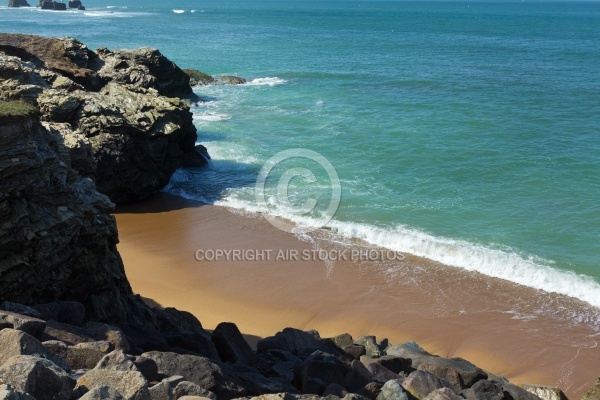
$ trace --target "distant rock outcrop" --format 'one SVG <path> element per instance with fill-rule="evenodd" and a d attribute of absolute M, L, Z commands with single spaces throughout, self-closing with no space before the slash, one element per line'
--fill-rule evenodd
<path fill-rule="evenodd" d="M 0 34 L 0 100 L 24 100 L 39 107 L 42 121 L 46 129 L 62 135 L 70 153 L 72 166 L 84 176 L 94 180 L 99 191 L 118 203 L 140 199 L 164 187 L 178 166 L 202 166 L 206 164 L 205 149 L 195 147 L 197 137 L 187 99 L 195 99 L 186 74 L 157 50 L 147 49 L 112 51 L 102 48 L 95 53 L 73 38 L 53 39 L 27 35 Z"/>
<path fill-rule="evenodd" d="M 26 1 L 28 0 L 9 0 L 8 3 L 8 7 L 30 7 L 30 4 Z"/>
<path fill-rule="evenodd" d="M 195 69 L 186 69 L 182 70 L 189 76 L 189 81 L 190 85 L 194 86 L 201 85 L 199 86 L 208 85 L 237 85 L 247 83 L 246 79 L 234 76 L 212 76 Z"/>
<path fill-rule="evenodd" d="M 80 0 L 69 0 L 68 5 L 69 8 L 78 8 L 82 6 L 82 4 Z"/>

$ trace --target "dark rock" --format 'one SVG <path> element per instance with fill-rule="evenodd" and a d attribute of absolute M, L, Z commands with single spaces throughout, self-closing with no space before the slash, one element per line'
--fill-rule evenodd
<path fill-rule="evenodd" d="M 203 334 L 197 333 L 186 333 L 184 334 L 165 334 L 163 335 L 171 351 L 175 348 L 183 349 L 183 350 L 215 360 L 219 360 L 219 356 L 213 342 Z"/>
<path fill-rule="evenodd" d="M 42 319 L 41 315 L 35 308 L 27 306 L 21 304 L 8 301 L 5 301 L 0 304 L 0 309 L 5 311 L 9 311 L 15 313 L 29 316 L 35 318 Z"/>
<path fill-rule="evenodd" d="M 80 0 L 69 0 L 68 3 L 68 7 L 71 8 L 78 8 L 82 6 L 82 4 Z"/>
<path fill-rule="evenodd" d="M 86 10 L 85 6 L 81 5 L 80 6 L 76 8 L 81 11 L 82 11 Z"/>
<path fill-rule="evenodd" d="M 225 362 L 248 364 L 250 365 L 254 363 L 257 358 L 250 346 L 245 340 L 243 336 L 235 324 L 223 322 L 219 324 L 212 333 L 211 339 L 215 346 L 221 360 Z"/>
<path fill-rule="evenodd" d="M 208 85 L 214 83 L 215 79 L 211 76 L 195 69 L 182 69 L 189 77 L 189 81 L 190 85 L 194 86 L 201 85 Z"/>
<path fill-rule="evenodd" d="M 400 376 L 379 364 L 375 363 L 370 363 L 367 367 L 372 376 L 372 380 L 378 382 L 385 383 L 391 380 L 399 380 Z"/>
<path fill-rule="evenodd" d="M 457 392 L 472 386 L 478 381 L 487 379 L 487 374 L 482 370 L 464 359 L 458 358 L 447 359 L 438 357 L 433 357 L 428 360 L 421 363 L 417 369 L 426 371 L 434 375 L 440 379 L 448 381 Z"/>
<path fill-rule="evenodd" d="M 84 327 L 85 331 L 95 340 L 100 341 L 105 340 L 112 344 L 114 349 L 121 350 L 127 354 L 130 350 L 130 345 L 121 329 L 115 326 L 96 322 L 88 322 Z"/>
<path fill-rule="evenodd" d="M 43 345 L 34 337 L 24 332 L 7 328 L 0 330 L 0 365 L 2 365 L 14 356 L 23 355 L 35 355 L 46 356 L 47 352 Z"/>
<path fill-rule="evenodd" d="M 5 400 L 37 400 L 28 394 L 16 391 L 12 386 L 4 384 L 0 384 L 0 399 Z"/>
<path fill-rule="evenodd" d="M 347 365 L 332 355 L 317 351 L 305 359 L 303 363 L 297 366 L 295 370 L 295 378 L 296 386 L 304 393 L 312 393 L 319 394 L 324 390 L 326 386 L 331 384 L 346 385 L 346 376 L 350 369 Z"/>
<path fill-rule="evenodd" d="M 89 371 L 77 380 L 77 389 L 87 391 L 100 387 L 106 386 L 120 393 L 123 398 L 127 400 L 146 400 L 150 399 L 150 393 L 146 381 L 140 372 L 134 371 L 121 371 L 109 369 L 94 369 Z"/>
<path fill-rule="evenodd" d="M 242 84 L 247 83 L 246 79 L 234 76 L 215 76 L 214 79 L 213 83 L 219 85 L 238 85 Z"/>
<path fill-rule="evenodd" d="M 108 386 L 99 386 L 92 389 L 82 396 L 79 400 L 125 400 L 118 391 Z"/>
<path fill-rule="evenodd" d="M 168 97 L 191 98 L 196 99 L 190 84 L 190 77 L 174 63 L 162 55 L 157 49 L 147 48 L 139 48 L 141 49 L 112 51 L 105 49 L 98 49 L 97 53 L 102 63 L 98 73 L 107 81 L 113 81 L 137 86 L 146 89 L 155 89 L 160 95 Z"/>
<path fill-rule="evenodd" d="M 314 331 L 305 332 L 294 328 L 285 328 L 282 332 L 278 332 L 275 336 L 262 339 L 257 344 L 257 351 L 259 354 L 267 352 L 271 350 L 283 350 L 302 357 L 306 357 L 318 350 L 328 350 L 325 346 L 321 344 L 318 332 Z"/>
<path fill-rule="evenodd" d="M 399 374 L 403 372 L 407 374 L 411 373 L 414 370 L 411 365 L 411 360 L 396 356 L 391 355 L 387 355 L 377 358 L 372 358 L 365 355 L 365 356 L 360 357 L 360 361 L 366 366 L 368 366 L 373 363 L 378 364 L 386 368 L 394 373 Z"/>
<path fill-rule="evenodd" d="M 364 346 L 356 345 L 352 344 L 343 348 L 343 351 L 351 357 L 356 360 L 359 360 L 362 356 L 366 354 L 366 350 Z"/>
<path fill-rule="evenodd" d="M 8 7 L 30 7 L 30 4 L 26 1 L 28 0 L 9 0 L 8 3 Z"/>
<path fill-rule="evenodd" d="M 0 329 L 5 328 L 9 328 L 22 331 L 35 337 L 40 338 L 44 331 L 46 326 L 46 322 L 40 319 L 7 311 L 0 311 Z"/>
<path fill-rule="evenodd" d="M 353 345 L 354 343 L 353 339 L 351 335 L 347 333 L 332 337 L 334 338 L 322 339 L 323 343 L 330 346 L 332 345 L 338 347 L 338 348 L 343 350 L 345 347 Z"/>
<path fill-rule="evenodd" d="M 153 386 L 149 389 L 152 400 L 172 400 L 176 398 L 173 392 L 177 384 L 186 380 L 181 376 L 172 376 L 164 379 L 160 382 Z"/>
<path fill-rule="evenodd" d="M 138 355 L 145 351 L 151 351 L 155 350 L 160 351 L 167 351 L 170 347 L 162 334 L 155 330 L 142 328 L 126 324 L 120 324 L 119 327 L 123 332 L 130 346 L 130 353 Z"/>
<path fill-rule="evenodd" d="M 69 345 L 75 345 L 80 343 L 96 341 L 91 337 L 87 331 L 77 326 L 61 323 L 51 320 L 47 321 L 45 330 L 42 336 L 42 340 L 46 341 L 51 340 L 56 340 L 61 341 Z"/>
<path fill-rule="evenodd" d="M 425 399 L 426 400 L 463 400 L 465 399 L 461 396 L 455 393 L 452 389 L 448 388 L 442 388 L 434 391 L 429 394 Z"/>
<path fill-rule="evenodd" d="M 376 341 L 376 336 L 364 336 L 354 341 L 354 345 L 359 345 L 364 347 L 366 351 L 366 355 L 373 358 L 376 357 L 380 357 L 382 354 L 380 349 Z"/>
<path fill-rule="evenodd" d="M 67 9 L 67 5 L 65 3 L 53 1 L 54 9 L 54 10 L 63 11 Z"/>
<path fill-rule="evenodd" d="M 461 394 L 468 400 L 510 400 L 511 398 L 508 394 L 506 397 L 502 388 L 494 383 L 490 381 L 484 380 L 480 380 L 471 387 L 462 391 Z"/>
<path fill-rule="evenodd" d="M 217 400 L 217 396 L 213 393 L 207 390 L 202 388 L 198 385 L 192 382 L 186 381 L 182 381 L 177 384 L 173 391 L 174 397 L 176 400 L 185 396 L 197 396 L 205 398 L 212 400 Z"/>
<path fill-rule="evenodd" d="M 372 400 L 376 399 L 380 393 L 383 386 L 384 385 L 378 382 L 370 382 L 362 388 L 357 392 L 358 394 L 366 397 Z"/>
<path fill-rule="evenodd" d="M 83 325 L 85 317 L 85 306 L 79 302 L 71 301 L 59 301 L 45 304 L 39 304 L 34 307 L 41 315 L 43 320 L 53 320 L 61 323 L 73 325 L 80 327 Z"/>
<path fill-rule="evenodd" d="M 377 400 L 409 400 L 409 395 L 401 385 L 400 381 L 394 380 L 389 380 L 383 385 L 379 394 L 377 397 Z"/>
<path fill-rule="evenodd" d="M 346 377 L 346 386 L 351 392 L 356 392 L 372 381 L 372 374 L 367 368 L 364 364 L 357 360 L 353 360 L 350 366 L 350 370 Z"/>
<path fill-rule="evenodd" d="M 21 355 L 23 356 L 15 356 L 7 360 L 0 368 L 0 376 L 2 381 L 13 386 L 16 390 L 30 394 L 38 400 L 70 400 L 73 394 L 73 389 L 75 382 L 67 373 L 51 361 L 35 356 Z"/>
<path fill-rule="evenodd" d="M 50 0 L 40 0 L 40 5 L 41 9 L 46 10 L 54 10 L 54 2 Z"/>
<path fill-rule="evenodd" d="M 49 353 L 58 356 L 63 360 L 73 369 L 91 369 L 95 367 L 102 358 L 112 350 L 112 345 L 108 342 L 104 341 L 98 342 L 85 342 L 73 346 L 69 346 L 62 342 L 54 341 L 49 341 L 42 343 L 48 352 Z"/>
<path fill-rule="evenodd" d="M 152 314 L 133 297 L 116 245 L 118 239 L 114 217 L 110 215 L 113 205 L 108 198 L 97 193 L 91 181 L 80 177 L 69 165 L 69 155 L 60 136 L 47 131 L 38 121 L 32 119 L 15 124 L 0 126 L 0 159 L 13 161 L 0 164 L 0 213 L 3 222 L 0 228 L 0 301 L 8 300 L 27 305 L 45 303 L 59 299 L 77 299 L 84 304 L 89 318 L 101 321 L 126 321 L 145 326 L 152 325 Z M 6 35 L 0 34 L 0 48 Z"/>
<path fill-rule="evenodd" d="M 154 360 L 158 366 L 159 373 L 166 376 L 181 375 L 187 380 L 197 384 L 201 387 L 214 393 L 220 398 L 228 399 L 245 396 L 246 392 L 240 381 L 236 377 L 234 372 L 221 365 L 211 362 L 208 358 L 191 355 L 183 355 L 167 352 L 158 352 L 154 351 L 142 354 L 142 356 Z"/>
<path fill-rule="evenodd" d="M 152 360 L 141 356 L 137 356 L 133 358 L 133 362 L 139 372 L 143 373 L 142 374 L 148 382 L 154 382 L 159 380 L 158 365 Z"/>
<path fill-rule="evenodd" d="M 423 363 L 430 360 L 434 356 L 429 353 L 422 348 L 415 342 L 407 342 L 400 345 L 389 347 L 384 351 L 388 355 L 393 355 L 407 360 L 411 360 L 411 364 L 412 368 L 416 369 Z"/>
<path fill-rule="evenodd" d="M 415 397 L 420 400 L 424 399 L 428 394 L 438 389 L 449 386 L 448 382 L 444 384 L 440 379 L 429 373 L 421 370 L 415 370 L 405 380 L 403 384 L 404 388 Z"/>
<path fill-rule="evenodd" d="M 339 398 L 341 398 L 345 397 L 348 393 L 347 389 L 344 387 L 340 385 L 336 384 L 329 384 L 325 389 L 322 396 L 324 397 L 331 396 L 335 396 Z"/>
<path fill-rule="evenodd" d="M 256 368 L 238 363 L 239 364 L 225 364 L 221 365 L 225 373 L 234 376 L 234 374 L 245 389 L 249 395 L 257 395 L 267 393 L 289 392 L 294 393 L 298 391 L 294 386 L 282 379 L 277 377 L 270 377 L 268 378 L 262 375 Z"/>
<path fill-rule="evenodd" d="M 107 369 L 119 371 L 135 371 L 140 372 L 137 367 L 134 356 L 130 356 L 126 354 L 121 350 L 115 350 L 110 353 L 104 356 L 97 364 L 94 368 L 97 369 Z"/>

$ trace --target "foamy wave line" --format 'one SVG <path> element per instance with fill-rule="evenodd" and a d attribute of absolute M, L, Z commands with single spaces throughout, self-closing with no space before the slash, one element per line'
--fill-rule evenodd
<path fill-rule="evenodd" d="M 275 77 L 267 77 L 263 78 L 256 78 L 252 80 L 245 83 L 244 85 L 249 86 L 272 86 L 279 85 L 287 83 L 287 80 L 281 78 Z"/>
<path fill-rule="evenodd" d="M 172 12 L 177 14 L 181 14 L 185 13 L 186 10 L 177 9 L 173 9 Z"/>
<path fill-rule="evenodd" d="M 195 114 L 193 115 L 193 119 L 197 121 L 211 121 L 209 122 L 218 121 L 223 121 L 231 119 L 231 116 L 227 114 L 217 113 L 206 112 L 202 114 Z"/>
<path fill-rule="evenodd" d="M 335 232 L 347 238 L 361 239 L 371 244 L 395 251 L 407 253 L 442 263 L 446 265 L 480 273 L 516 283 L 524 286 L 573 297 L 600 308 L 600 284 L 591 277 L 557 269 L 547 265 L 548 261 L 536 257 L 524 258 L 517 253 L 494 249 L 462 240 L 457 240 L 435 236 L 400 225 L 394 229 L 381 228 L 366 224 L 337 221 L 333 220 L 327 225 Z M 259 208 L 253 204 L 233 198 L 226 198 L 216 202 L 215 204 L 248 211 L 261 213 L 266 212 L 291 220 L 300 225 L 313 226 L 320 226 L 318 219 L 286 215 Z"/>

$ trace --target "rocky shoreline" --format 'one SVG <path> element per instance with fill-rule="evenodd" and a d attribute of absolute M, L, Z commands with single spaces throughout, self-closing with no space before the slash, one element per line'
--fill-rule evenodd
<path fill-rule="evenodd" d="M 73 38 L 53 39 L 34 36 L 0 34 L 0 112 L 0 133 L 0 373 L 0 399 L 190 399 L 194 398 L 329 399 L 510 400 L 565 399 L 560 389 L 530 385 L 523 389 L 462 359 L 433 356 L 413 342 L 396 345 L 368 336 L 356 339 L 347 334 L 322 339 L 316 331 L 305 332 L 290 328 L 259 341 L 256 350 L 251 349 L 234 323 L 222 323 L 210 334 L 193 315 L 183 311 L 148 307 L 131 289 L 116 245 L 118 241 L 116 222 L 110 214 L 116 203 L 137 201 L 165 186 L 177 167 L 199 168 L 209 163 L 206 149 L 194 145 L 197 138 L 189 103 L 197 100 L 189 83 L 196 84 L 238 84 L 244 82 L 234 77 L 217 78 L 189 70 L 185 72 L 155 49 L 92 51 Z M 597 398 L 592 390 L 586 400 Z"/>

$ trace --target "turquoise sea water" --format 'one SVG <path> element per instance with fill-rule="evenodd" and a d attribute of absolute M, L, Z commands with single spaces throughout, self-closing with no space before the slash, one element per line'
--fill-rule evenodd
<path fill-rule="evenodd" d="M 207 147 L 213 159 L 212 167 L 200 172 L 178 171 L 167 191 L 243 209 L 272 212 L 309 224 L 323 208 L 301 219 L 287 213 L 273 201 L 266 209 L 257 206 L 253 185 L 264 161 L 289 148 L 307 148 L 323 154 L 337 170 L 342 186 L 342 202 L 330 226 L 342 234 L 396 250 L 404 251 L 544 290 L 566 294 L 600 306 L 600 2 L 461 2 L 213 0 L 148 1 L 88 0 L 86 12 L 46 12 L 33 9 L 0 9 L 0 31 L 76 37 L 90 47 L 129 48 L 144 46 L 156 47 L 182 67 L 196 68 L 211 74 L 233 74 L 249 78 L 249 85 L 195 88 L 205 102 L 193 107 L 200 142 Z M 294 177 L 288 190 L 293 203 L 301 203 L 310 198 L 327 198 L 331 189 L 317 165 L 299 164 L 315 171 L 317 183 Z"/>

